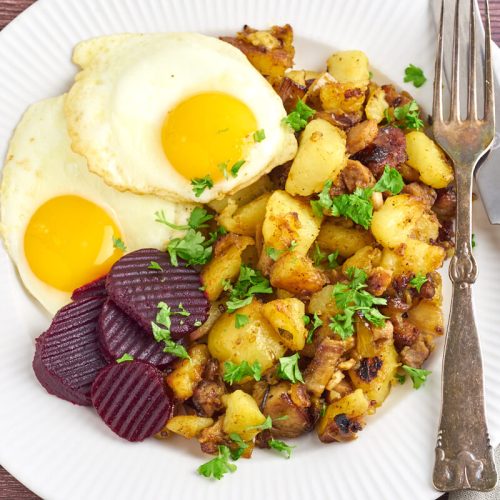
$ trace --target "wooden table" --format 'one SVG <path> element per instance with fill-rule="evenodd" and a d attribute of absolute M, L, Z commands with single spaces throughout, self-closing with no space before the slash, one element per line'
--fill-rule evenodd
<path fill-rule="evenodd" d="M 39 497 L 31 492 L 27 489 L 0 466 L 0 500 L 17 500 L 38 499 Z M 0 0 L 0 29 L 1 29 L 36 0 Z M 500 0 L 490 0 L 490 5 L 492 20 L 492 25 L 493 37 L 496 43 L 500 45 Z"/>

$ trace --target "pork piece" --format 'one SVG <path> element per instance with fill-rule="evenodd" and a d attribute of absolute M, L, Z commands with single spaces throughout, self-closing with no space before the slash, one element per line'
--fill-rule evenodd
<path fill-rule="evenodd" d="M 270 434 L 274 438 L 295 438 L 308 431 L 312 428 L 312 420 L 308 409 L 310 405 L 309 397 L 303 384 L 294 384 L 296 388 L 289 382 L 279 382 L 281 383 L 269 387 L 269 391 L 262 410 L 265 416 L 270 416 L 273 421 L 273 427 Z M 286 419 L 279 418 L 286 416 Z"/>
<path fill-rule="evenodd" d="M 232 446 L 232 440 L 223 433 L 223 424 L 224 416 L 221 416 L 213 425 L 202 430 L 198 438 L 201 449 L 204 453 L 213 454 L 217 454 L 219 445 Z"/>
<path fill-rule="evenodd" d="M 102 297 L 106 296 L 106 291 L 105 286 L 106 276 L 99 278 L 74 290 L 70 299 L 74 301 L 95 297 Z"/>
<path fill-rule="evenodd" d="M 432 208 L 440 220 L 448 220 L 454 218 L 456 213 L 456 194 L 454 189 L 454 187 L 446 188 L 437 190 L 437 197 L 434 204 Z"/>
<path fill-rule="evenodd" d="M 400 351 L 407 346 L 412 346 L 417 340 L 420 334 L 420 332 L 418 328 L 406 319 L 401 316 L 402 315 L 399 315 L 391 317 L 391 321 L 393 324 L 394 330 L 393 332 L 394 344 L 397 350 Z"/>
<path fill-rule="evenodd" d="M 92 386 L 91 396 L 93 405 L 99 415 L 109 428 L 119 436 L 129 441 L 141 441 L 161 431 L 168 420 L 172 417 L 174 407 L 172 394 L 164 382 L 162 372 L 150 364 L 140 361 L 130 361 L 117 364 L 112 364 L 100 371 Z"/>
<path fill-rule="evenodd" d="M 404 163 L 399 166 L 398 165 L 398 170 L 406 182 L 415 182 L 419 180 L 420 176 L 420 175 L 419 171 L 410 166 L 406 163 Z"/>
<path fill-rule="evenodd" d="M 213 381 L 202 380 L 195 388 L 192 398 L 193 405 L 201 416 L 208 417 L 212 417 L 216 414 L 220 413 L 224 408 L 222 401 L 222 397 L 226 392 L 224 384 Z"/>
<path fill-rule="evenodd" d="M 382 267 L 376 267 L 370 272 L 366 283 L 368 292 L 378 297 L 382 296 L 390 285 L 392 277 L 392 273 L 384 268 Z"/>
<path fill-rule="evenodd" d="M 282 80 L 277 90 L 278 94 L 281 98 L 286 111 L 289 113 L 296 107 L 297 101 L 303 98 L 308 88 L 289 78 L 285 76 Z"/>
<path fill-rule="evenodd" d="M 413 345 L 404 347 L 400 353 L 400 359 L 402 364 L 415 368 L 420 368 L 424 362 L 430 355 L 430 350 L 424 342 L 423 340 L 417 340 Z"/>
<path fill-rule="evenodd" d="M 303 374 L 306 387 L 309 393 L 316 398 L 320 397 L 336 369 L 339 360 L 344 351 L 344 343 L 326 337 L 319 345 L 313 358 L 305 370 Z"/>
<path fill-rule="evenodd" d="M 105 297 L 95 296 L 73 302 L 65 306 L 56 313 L 48 330 L 36 339 L 36 349 L 33 364 L 33 369 L 41 385 L 50 393 L 75 404 L 91 406 L 91 386 L 99 371 L 107 365 L 99 347 L 97 332 L 97 323 Z"/>
<path fill-rule="evenodd" d="M 181 303 L 189 313 L 188 317 L 174 313 L 170 317 L 172 338 L 179 339 L 195 330 L 198 324 L 203 324 L 208 316 L 209 302 L 201 288 L 200 274 L 191 267 L 186 267 L 184 262 L 180 261 L 177 267 L 172 265 L 167 254 L 155 249 L 141 249 L 126 255 L 114 264 L 106 279 L 106 289 L 113 302 L 145 330 L 151 333 L 151 323 L 156 321 L 159 303 L 164 302 L 171 308 L 172 312 L 177 312 Z M 148 269 L 151 261 L 157 262 L 162 270 Z"/>
<path fill-rule="evenodd" d="M 413 100 L 413 97 L 405 91 L 399 93 L 394 86 L 389 84 L 390 85 L 385 85 L 381 87 L 384 90 L 386 102 L 388 103 L 390 107 L 398 107 L 403 106 L 407 104 Z"/>
<path fill-rule="evenodd" d="M 282 165 L 276 167 L 269 173 L 269 177 L 271 180 L 276 190 L 277 189 L 284 190 L 286 183 L 293 161 L 290 161 Z"/>
<path fill-rule="evenodd" d="M 352 155 L 366 148 L 370 144 L 371 144 L 378 134 L 378 128 L 376 120 L 366 120 L 355 125 L 347 132 L 346 145 L 348 154 Z"/>
<path fill-rule="evenodd" d="M 354 192 L 358 188 L 363 188 L 372 187 L 375 183 L 375 178 L 369 169 L 359 162 L 354 160 L 347 160 L 347 165 L 342 170 L 340 175 L 345 186 L 350 193 Z"/>
<path fill-rule="evenodd" d="M 370 169 L 376 178 L 379 178 L 383 173 L 385 165 L 396 168 L 407 160 L 405 136 L 401 129 L 391 126 L 387 126 L 379 129 L 377 137 L 365 148 L 352 156 L 352 159 L 359 161 Z"/>
<path fill-rule="evenodd" d="M 358 432 L 362 430 L 365 425 L 363 417 L 357 417 L 349 418 L 346 414 L 342 413 L 335 416 L 331 423 L 327 425 L 322 433 L 318 433 L 318 436 L 321 441 L 325 443 L 350 441 L 356 438 Z"/>
<path fill-rule="evenodd" d="M 353 113 L 337 114 L 318 110 L 314 116 L 314 118 L 319 118 L 323 119 L 327 121 L 333 125 L 343 130 L 348 130 L 355 125 L 361 121 L 362 113 Z"/>
<path fill-rule="evenodd" d="M 433 206 L 433 205 L 436 200 L 437 194 L 435 190 L 429 186 L 420 182 L 412 182 L 412 183 L 405 185 L 402 191 L 402 193 L 408 194 L 418 199 L 423 203 L 429 208 Z"/>

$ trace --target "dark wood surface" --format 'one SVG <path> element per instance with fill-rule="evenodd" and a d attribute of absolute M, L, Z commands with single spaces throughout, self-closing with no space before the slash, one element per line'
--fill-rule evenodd
<path fill-rule="evenodd" d="M 0 500 L 20 500 L 37 499 L 40 498 L 27 489 L 0 466 Z M 1 29 L 36 0 L 0 0 L 0 29 Z M 492 25 L 493 37 L 496 43 L 500 45 L 500 0 L 490 0 L 490 7 L 492 19 Z"/>

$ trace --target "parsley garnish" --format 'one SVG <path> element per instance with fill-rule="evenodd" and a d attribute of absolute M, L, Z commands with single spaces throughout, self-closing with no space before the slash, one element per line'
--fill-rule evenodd
<path fill-rule="evenodd" d="M 407 365 L 402 365 L 402 367 L 408 374 L 411 378 L 415 389 L 419 389 L 425 382 L 427 378 L 432 372 L 424 369 L 420 369 L 411 367 Z"/>
<path fill-rule="evenodd" d="M 473 233 L 472 232 L 471 244 L 472 248 L 475 248 L 476 246 L 475 234 Z"/>
<path fill-rule="evenodd" d="M 176 230 L 198 229 L 207 227 L 208 225 L 204 224 L 213 218 L 213 215 L 208 214 L 208 213 L 204 208 L 200 207 L 195 207 L 191 213 L 186 225 L 177 225 L 167 221 L 163 210 L 155 212 L 155 221 L 165 225 Z"/>
<path fill-rule="evenodd" d="M 400 374 L 396 373 L 395 376 L 396 379 L 398 380 L 399 384 L 403 385 L 404 384 L 406 380 L 406 376 L 404 374 Z"/>
<path fill-rule="evenodd" d="M 302 375 L 298 366 L 298 361 L 300 357 L 298 352 L 293 355 L 288 357 L 283 357 L 279 359 L 279 365 L 277 374 L 279 378 L 289 381 L 293 383 L 297 383 L 297 381 L 304 383 Z"/>
<path fill-rule="evenodd" d="M 424 126 L 423 121 L 419 117 L 419 107 L 416 101 L 412 100 L 411 102 L 403 106 L 394 108 L 394 116 L 398 121 L 402 123 L 402 127 L 405 128 L 418 130 Z"/>
<path fill-rule="evenodd" d="M 284 454 L 285 458 L 289 459 L 291 456 L 292 449 L 296 447 L 295 446 L 291 446 L 282 441 L 274 439 L 270 439 L 268 442 L 269 447 L 275 450 Z"/>
<path fill-rule="evenodd" d="M 226 180 L 228 179 L 228 176 L 227 163 L 219 163 L 217 167 L 218 167 L 219 171 L 220 169 L 223 175 Z"/>
<path fill-rule="evenodd" d="M 163 269 L 160 265 L 160 264 L 154 261 L 151 261 L 149 265 L 148 264 L 148 269 L 153 270 L 163 271 Z"/>
<path fill-rule="evenodd" d="M 261 129 L 254 132 L 253 137 L 255 142 L 259 142 L 263 141 L 266 137 L 264 129 Z"/>
<path fill-rule="evenodd" d="M 419 294 L 423 284 L 427 282 L 428 280 L 426 276 L 422 274 L 418 274 L 413 278 L 411 279 L 409 283 L 412 287 L 416 289 Z"/>
<path fill-rule="evenodd" d="M 194 326 L 197 327 L 201 326 L 203 324 L 200 320 L 196 320 L 194 323 Z"/>
<path fill-rule="evenodd" d="M 287 117 L 282 120 L 284 124 L 288 124 L 296 133 L 304 129 L 307 124 L 308 119 L 313 116 L 316 112 L 315 110 L 306 105 L 303 101 L 299 99 L 293 111 L 289 113 Z"/>
<path fill-rule="evenodd" d="M 242 265 L 240 269 L 240 274 L 237 282 L 232 286 L 228 283 L 225 288 L 230 291 L 229 299 L 226 304 L 229 314 L 240 308 L 251 303 L 255 294 L 269 294 L 273 292 L 268 279 L 265 278 L 259 271 L 255 270 L 248 266 Z"/>
<path fill-rule="evenodd" d="M 315 246 L 313 254 L 313 261 L 315 266 L 319 266 L 326 257 L 328 255 L 324 252 L 322 252 L 317 242 L 315 242 Z"/>
<path fill-rule="evenodd" d="M 260 381 L 261 377 L 262 369 L 260 362 L 256 360 L 251 366 L 246 360 L 239 364 L 234 363 L 230 361 L 226 361 L 224 364 L 224 373 L 223 377 L 224 381 L 232 385 L 239 382 L 244 378 L 248 376 L 253 377 L 256 381 Z"/>
<path fill-rule="evenodd" d="M 373 191 L 380 192 L 384 192 L 389 191 L 393 195 L 399 194 L 402 190 L 404 186 L 404 182 L 402 177 L 398 170 L 385 165 L 383 174 L 377 182 L 373 188 Z"/>
<path fill-rule="evenodd" d="M 119 238 L 115 238 L 113 235 L 112 239 L 113 243 L 113 247 L 124 252 L 126 252 L 126 246 L 124 242 Z"/>
<path fill-rule="evenodd" d="M 231 173 L 232 177 L 237 177 L 239 171 L 242 166 L 243 166 L 245 162 L 244 160 L 240 160 L 236 162 L 235 162 L 231 168 Z"/>
<path fill-rule="evenodd" d="M 329 254 L 328 254 L 327 258 L 328 262 L 328 266 L 330 269 L 334 269 L 338 267 L 339 265 L 337 261 L 339 253 L 339 251 L 337 250 L 333 252 Z"/>
<path fill-rule="evenodd" d="M 247 427 L 245 430 L 250 430 L 255 429 L 261 431 L 271 429 L 273 426 L 273 421 L 271 417 L 267 416 L 264 422 L 261 424 Z M 289 418 L 287 414 L 282 416 L 274 419 L 276 421 L 281 420 L 285 420 Z"/>
<path fill-rule="evenodd" d="M 387 302 L 385 298 L 375 297 L 365 290 L 366 286 L 367 275 L 364 270 L 350 267 L 347 271 L 347 275 L 351 281 L 349 284 L 341 283 L 335 283 L 333 290 L 333 295 L 335 299 L 337 307 L 344 311 L 332 317 L 329 326 L 336 333 L 344 340 L 350 337 L 354 334 L 354 315 L 358 312 L 362 314 L 365 319 L 376 326 L 383 326 L 386 317 L 377 309 L 372 306 L 379 305 L 385 305 Z"/>
<path fill-rule="evenodd" d="M 190 228 L 186 233 L 183 238 L 175 238 L 170 241 L 167 247 L 171 262 L 173 266 L 178 266 L 178 258 L 184 259 L 188 265 L 201 265 L 207 263 L 210 259 L 212 255 L 212 247 L 206 245 L 211 243 L 205 240 L 203 234 Z"/>
<path fill-rule="evenodd" d="M 312 328 L 309 331 L 306 339 L 306 343 L 312 343 L 313 339 L 313 335 L 316 330 L 323 325 L 323 322 L 316 313 L 314 313 L 313 318 Z M 309 323 L 310 321 L 309 317 L 307 317 L 309 319 Z"/>
<path fill-rule="evenodd" d="M 237 460 L 241 457 L 244 452 L 248 447 L 248 444 L 244 442 L 240 435 L 236 433 L 230 433 L 229 436 L 230 438 L 234 443 L 238 445 L 238 448 L 230 451 L 231 455 L 232 460 Z"/>
<path fill-rule="evenodd" d="M 284 252 L 284 250 L 278 250 L 272 247 L 266 247 L 266 253 L 272 260 L 277 261 L 279 258 Z"/>
<path fill-rule="evenodd" d="M 116 363 L 120 363 L 134 360 L 134 356 L 127 353 L 124 353 L 121 357 L 116 360 Z"/>
<path fill-rule="evenodd" d="M 190 316 L 191 313 L 186 310 L 182 303 L 179 303 L 178 307 L 179 309 L 179 311 L 173 314 L 178 314 L 182 316 Z"/>
<path fill-rule="evenodd" d="M 191 184 L 193 187 L 193 191 L 196 197 L 200 197 L 206 189 L 211 189 L 214 184 L 212 179 L 209 174 L 202 178 L 194 178 L 191 180 Z"/>
<path fill-rule="evenodd" d="M 240 314 L 236 313 L 235 318 L 235 327 L 239 329 L 246 325 L 249 321 L 249 319 L 248 315 Z"/>
<path fill-rule="evenodd" d="M 230 449 L 224 445 L 220 445 L 218 448 L 218 456 L 202 465 L 197 470 L 199 474 L 208 478 L 212 477 L 219 480 L 227 473 L 237 471 L 237 466 L 229 462 L 230 454 Z"/>
<path fill-rule="evenodd" d="M 405 69 L 404 82 L 412 82 L 416 88 L 421 87 L 427 80 L 422 69 L 411 64 Z"/>
<path fill-rule="evenodd" d="M 156 322 L 151 322 L 152 332 L 154 337 L 157 342 L 164 342 L 165 346 L 163 351 L 183 359 L 191 359 L 184 347 L 171 339 L 171 334 L 170 330 L 171 326 L 171 315 L 176 314 L 183 316 L 190 315 L 180 303 L 179 306 L 180 310 L 173 312 L 169 306 L 164 301 L 157 304 L 158 311 L 156 317 Z"/>

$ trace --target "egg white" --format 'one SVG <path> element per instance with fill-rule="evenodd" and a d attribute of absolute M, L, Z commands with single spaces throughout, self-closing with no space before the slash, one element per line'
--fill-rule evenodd
<path fill-rule="evenodd" d="M 74 50 L 73 61 L 81 68 L 69 93 L 65 109 L 73 149 L 87 158 L 89 170 L 102 176 L 107 183 L 119 189 L 168 197 L 173 200 L 208 202 L 234 192 L 253 182 L 276 166 L 293 158 L 297 149 L 297 143 L 292 130 L 281 122 L 286 113 L 280 98 L 265 79 L 250 63 L 241 51 L 227 43 L 215 38 L 193 33 L 174 33 L 170 34 L 125 34 L 101 37 L 79 43 Z M 189 180 L 182 176 L 169 164 L 161 144 L 161 130 L 168 111 L 189 96 L 212 91 L 224 92 L 239 99 L 253 111 L 260 129 L 264 129 L 266 138 L 250 147 L 243 166 L 236 178 L 222 179 L 196 199 Z"/>
<path fill-rule="evenodd" d="M 11 140 L 4 169 L 0 195 L 0 230 L 7 249 L 17 268 L 22 281 L 31 294 L 52 314 L 70 301 L 70 294 L 56 289 L 37 278 L 30 268 L 24 253 L 24 236 L 26 228 L 33 214 L 44 202 L 61 195 L 77 195 L 95 203 L 109 213 L 119 228 L 128 251 L 146 247 L 164 249 L 170 238 L 182 234 L 154 221 L 154 212 L 163 210 L 167 218 L 175 224 L 185 224 L 194 205 L 175 203 L 153 196 L 119 192 L 105 184 L 100 177 L 88 171 L 86 160 L 71 150 L 64 113 L 65 95 L 35 103 L 28 108 L 17 127 Z"/>

